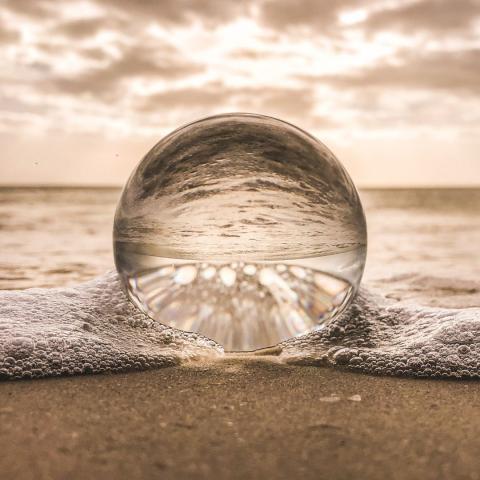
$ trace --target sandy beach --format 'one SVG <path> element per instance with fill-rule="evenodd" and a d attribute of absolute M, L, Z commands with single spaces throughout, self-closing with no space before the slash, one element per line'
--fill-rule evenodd
<path fill-rule="evenodd" d="M 237 478 L 424 479 L 480 479 L 479 432 L 480 383 L 473 381 L 420 380 L 362 375 L 328 368 L 285 365 L 277 362 L 273 356 L 256 360 L 228 359 L 136 373 L 80 376 L 29 381 L 0 382 L 0 471 L 2 480 L 43 479 Z M 443 191 L 363 192 L 370 229 L 369 261 L 366 277 L 366 286 L 390 298 L 436 307 L 466 308 L 479 305 L 477 246 L 480 227 L 478 220 L 478 190 L 464 191 Z M 70 285 L 90 279 L 111 266 L 111 214 L 119 191 L 34 190 L 2 191 L 2 227 L 9 234 L 1 237 L 3 257 L 1 288 L 15 289 Z M 30 204 L 36 203 L 46 222 L 31 214 Z M 82 223 L 74 222 L 81 215 Z"/>
<path fill-rule="evenodd" d="M 152 478 L 175 479 L 240 478 L 421 479 L 478 479 L 480 474 L 478 451 L 480 386 L 477 382 L 417 380 L 369 376 L 315 367 L 296 367 L 277 364 L 270 360 L 229 360 L 210 364 L 194 364 L 141 373 L 89 376 L 32 381 L 0 383 L 0 470 L 4 479 L 129 479 Z"/>

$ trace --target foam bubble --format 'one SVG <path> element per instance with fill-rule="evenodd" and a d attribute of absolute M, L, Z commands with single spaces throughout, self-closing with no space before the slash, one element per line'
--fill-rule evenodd
<path fill-rule="evenodd" d="M 213 342 L 197 335 L 173 330 L 150 319 L 130 303 L 121 289 L 117 274 L 113 272 L 72 288 L 32 289 L 21 291 L 0 291 L 0 378 L 32 378 L 87 373 L 116 372 L 154 368 L 175 365 L 186 360 L 222 355 L 222 349 Z"/>
<path fill-rule="evenodd" d="M 184 361 L 217 358 L 223 355 L 222 348 L 201 336 L 171 329 L 149 319 L 130 303 L 122 290 L 116 273 L 112 272 L 72 288 L 34 289 L 19 291 L 0 291 L 0 378 L 34 378 L 63 375 L 138 370 L 176 365 Z M 480 378 L 480 308 L 448 309 L 415 306 L 404 302 L 388 301 L 363 289 L 346 312 L 324 328 L 298 338 L 292 339 L 280 345 L 279 360 L 287 363 L 331 366 L 356 371 L 385 375 L 403 375 L 427 377 Z"/>
<path fill-rule="evenodd" d="M 316 365 L 327 365 L 372 374 L 441 378 L 480 378 L 480 308 L 450 309 L 417 306 L 406 302 L 389 301 L 362 288 L 350 308 L 340 317 L 322 329 L 304 336 L 290 340 L 281 345 L 282 349 L 280 357 L 286 363 Z"/>

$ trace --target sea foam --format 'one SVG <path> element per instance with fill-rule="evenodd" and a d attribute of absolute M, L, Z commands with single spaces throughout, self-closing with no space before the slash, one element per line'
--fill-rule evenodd
<path fill-rule="evenodd" d="M 221 347 L 199 335 L 174 330 L 150 319 L 132 305 L 121 288 L 117 273 L 111 272 L 76 287 L 14 291 L 0 291 L 0 379 L 36 378 L 87 373 L 120 372 L 176 365 L 186 361 L 220 359 L 225 355 Z M 480 308 L 446 309 L 416 306 L 406 302 L 393 302 L 362 288 L 351 306 L 324 328 L 283 343 L 273 350 L 279 361 L 292 364 L 329 366 L 373 374 L 455 378 L 480 378 Z"/>

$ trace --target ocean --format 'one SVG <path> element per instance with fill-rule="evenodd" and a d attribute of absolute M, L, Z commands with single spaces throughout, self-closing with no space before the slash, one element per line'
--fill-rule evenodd
<path fill-rule="evenodd" d="M 121 190 L 96 188 L 1 188 L 0 194 L 0 374 L 10 378 L 147 368 L 211 354 L 222 355 L 221 348 L 201 338 L 187 334 L 172 334 L 171 330 L 145 318 L 125 299 L 114 273 L 104 273 L 113 269 L 112 238 L 113 215 Z M 277 350 L 280 360 L 293 363 L 326 364 L 372 373 L 402 375 L 480 377 L 480 308 L 479 254 L 480 234 L 480 189 L 406 189 L 402 190 L 362 190 L 360 194 L 366 213 L 369 243 L 363 288 L 348 312 L 323 330 L 286 343 Z M 33 287 L 57 288 L 53 290 L 25 290 Z"/>
<path fill-rule="evenodd" d="M 414 300 L 429 305 L 452 307 L 468 307 L 480 304 L 479 289 L 480 256 L 477 249 L 480 244 L 480 189 L 393 189 L 389 190 L 360 190 L 367 219 L 368 231 L 368 244 L 367 265 L 363 280 L 364 284 L 389 298 Z M 0 290 L 11 290 L 35 287 L 52 287 L 73 285 L 93 278 L 113 268 L 112 239 L 113 215 L 121 190 L 113 188 L 1 188 L 0 196 Z"/>

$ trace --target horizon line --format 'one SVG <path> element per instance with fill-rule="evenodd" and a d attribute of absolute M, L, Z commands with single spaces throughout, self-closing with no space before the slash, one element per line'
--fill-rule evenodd
<path fill-rule="evenodd" d="M 117 184 L 69 184 L 63 183 L 41 184 L 10 184 L 0 184 L 0 189 L 99 189 L 109 189 L 113 190 L 122 189 L 125 185 Z M 433 185 L 435 184 L 403 185 L 390 185 L 354 185 L 359 190 L 405 190 L 409 189 L 428 190 L 442 189 L 447 190 L 476 189 L 480 189 L 480 184 L 450 184 L 452 185 L 445 184 Z"/>

